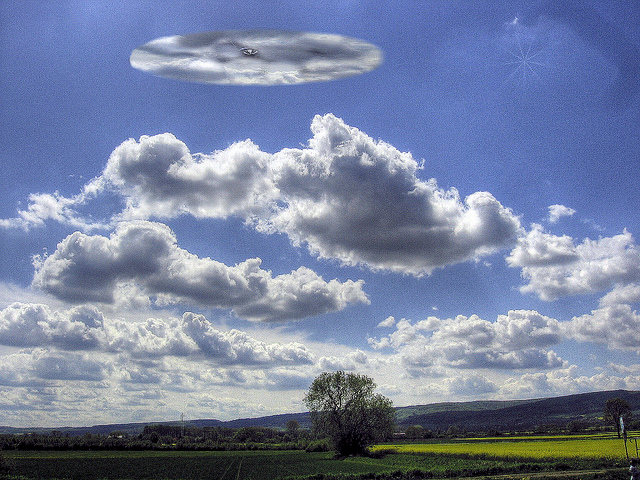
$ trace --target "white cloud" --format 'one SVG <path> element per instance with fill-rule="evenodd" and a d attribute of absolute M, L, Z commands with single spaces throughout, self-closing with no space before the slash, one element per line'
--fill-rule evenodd
<path fill-rule="evenodd" d="M 3 334 L 0 338 L 0 344 L 31 347 L 18 351 L 4 348 L 0 360 L 0 391 L 3 395 L 1 420 L 18 426 L 32 421 L 31 425 L 92 424 L 99 413 L 104 421 L 137 420 L 166 419 L 185 409 L 184 399 L 187 394 L 193 407 L 188 410 L 201 412 L 201 417 L 211 417 L 215 411 L 230 419 L 249 411 L 236 405 L 231 399 L 247 398 L 247 390 L 269 391 L 269 405 L 278 405 L 278 410 L 289 409 L 280 397 L 283 389 L 298 391 L 306 389 L 318 370 L 318 355 L 301 342 L 265 341 L 236 329 L 226 330 L 216 328 L 201 315 L 186 312 L 182 318 L 150 318 L 145 321 L 127 321 L 103 315 L 94 307 L 85 306 L 66 310 L 53 310 L 41 304 L 14 304 L 4 310 L 0 316 Z M 50 333 L 61 331 L 60 325 L 89 325 L 96 344 L 76 344 L 68 339 L 64 341 Z M 217 403 L 211 410 L 202 396 L 213 388 L 224 392 L 229 410 L 222 413 L 224 402 Z M 354 352 L 344 357 L 355 363 L 367 360 L 363 352 Z M 30 416 L 17 417 L 12 414 L 18 407 L 30 410 Z M 16 331 L 22 331 L 29 341 L 15 342 Z M 252 414 L 273 412 L 263 405 L 261 410 L 252 410 Z M 57 412 L 52 420 L 45 417 L 50 410 Z M 302 408 L 298 400 L 295 412 Z M 15 393 L 22 400 L 13 399 Z"/>
<path fill-rule="evenodd" d="M 273 229 L 287 234 L 295 244 L 303 244 L 320 257 L 338 259 L 346 264 L 361 264 L 373 269 L 382 269 L 418 275 L 429 273 L 435 268 L 480 257 L 513 242 L 520 227 L 518 218 L 487 192 L 475 192 L 462 202 L 456 189 L 446 191 L 438 187 L 435 180 L 422 181 L 415 175 L 421 167 L 410 154 L 401 152 L 385 142 L 376 141 L 332 115 L 314 117 L 311 128 L 314 135 L 307 149 L 286 149 L 274 155 L 274 179 L 280 191 L 281 204 L 271 217 L 258 224 L 258 228 L 265 230 Z"/>
<path fill-rule="evenodd" d="M 336 370 L 353 371 L 363 365 L 367 364 L 368 360 L 367 354 L 360 350 L 352 352 L 340 357 L 336 356 L 327 356 L 321 357 L 318 361 L 318 367 L 324 371 L 338 371 Z"/>
<path fill-rule="evenodd" d="M 529 269 L 548 266 L 560 265 L 573 262 L 579 259 L 572 237 L 566 235 L 558 236 L 545 232 L 541 225 L 533 224 L 531 230 L 526 235 L 519 238 L 517 244 L 506 259 L 509 265 L 513 267 L 521 267 Z"/>
<path fill-rule="evenodd" d="M 394 327 L 396 321 L 394 317 L 393 316 L 389 316 L 384 320 L 378 323 L 377 327 L 384 328 Z"/>
<path fill-rule="evenodd" d="M 619 285 L 605 295 L 600 300 L 600 305 L 603 306 L 609 305 L 630 304 L 640 302 L 640 283 L 631 283 L 626 285 Z"/>
<path fill-rule="evenodd" d="M 0 385 L 19 386 L 41 386 L 50 385 L 52 381 L 89 381 L 94 382 L 102 380 L 106 374 L 105 370 L 106 366 L 102 361 L 90 357 L 85 353 L 63 353 L 49 350 L 45 348 L 37 348 L 1 357 L 3 375 L 0 375 Z"/>
<path fill-rule="evenodd" d="M 203 316 L 185 312 L 182 319 L 184 331 L 193 339 L 205 356 L 215 359 L 221 363 L 250 365 L 259 364 L 312 364 L 315 356 L 303 345 L 299 343 L 279 344 L 268 344 L 250 337 L 244 332 L 235 329 L 227 332 L 216 330 Z"/>
<path fill-rule="evenodd" d="M 522 267 L 522 275 L 529 282 L 520 289 L 523 293 L 533 292 L 544 300 L 554 300 L 564 296 L 599 292 L 632 283 L 637 283 L 640 279 L 640 254 L 631 234 L 626 230 L 621 234 L 611 237 L 604 237 L 597 240 L 585 239 L 581 244 L 575 245 L 572 239 L 566 236 L 560 237 L 543 232 L 540 226 L 535 226 L 525 237 L 520 238 L 518 244 L 507 258 L 510 267 Z"/>
<path fill-rule="evenodd" d="M 556 204 L 549 206 L 549 222 L 554 224 L 558 222 L 560 218 L 567 216 L 572 216 L 576 211 L 572 208 L 561 205 Z"/>
<path fill-rule="evenodd" d="M 606 345 L 610 348 L 615 349 L 630 350 L 640 354 L 640 316 L 627 303 L 617 305 L 606 305 L 587 314 L 572 319 L 568 326 L 569 331 L 576 340 L 602 344 Z"/>
<path fill-rule="evenodd" d="M 329 113 L 312 119 L 313 137 L 305 149 L 284 149 L 272 155 L 263 152 L 248 139 L 211 154 L 191 154 L 186 145 L 169 133 L 125 141 L 113 151 L 101 176 L 88 183 L 77 197 L 67 199 L 57 194 L 34 196 L 27 210 L 20 213 L 22 223 L 38 225 L 47 217 L 84 230 L 97 226 L 88 221 L 81 222 L 73 209 L 94 197 L 116 193 L 125 199 L 125 211 L 113 211 L 113 220 L 131 219 L 170 218 L 188 214 L 198 218 L 225 218 L 232 215 L 242 218 L 260 231 L 286 233 L 294 244 L 307 246 L 310 251 L 323 258 L 337 259 L 346 264 L 419 275 L 428 274 L 435 268 L 476 259 L 513 244 L 520 230 L 519 219 L 488 192 L 475 192 L 461 200 L 457 189 L 442 190 L 434 180 L 422 181 L 416 174 L 422 167 L 409 153 L 403 153 L 383 141 L 376 141 Z M 15 222 L 11 219 L 4 222 L 5 227 Z"/>
<path fill-rule="evenodd" d="M 18 387 L 22 386 L 30 388 L 37 387 L 42 387 L 47 384 L 43 379 L 36 377 L 33 372 L 32 362 L 32 353 L 28 351 L 19 351 L 21 352 L 4 355 L 0 357 L 0 386 L 5 386 Z"/>
<path fill-rule="evenodd" d="M 623 377 L 611 373 L 603 372 L 590 376 L 579 374 L 577 365 L 573 365 L 548 372 L 526 373 L 518 377 L 512 377 L 501 383 L 500 395 L 506 398 L 534 398 L 583 393 L 595 391 L 603 391 L 620 389 L 637 390 L 640 383 L 636 371 L 636 376 L 630 375 Z"/>
<path fill-rule="evenodd" d="M 237 306 L 233 309 L 236 314 L 243 318 L 259 321 L 278 321 L 303 318 L 315 314 L 342 310 L 354 303 L 370 303 L 362 288 L 364 283 L 362 280 L 341 282 L 335 279 L 327 282 L 312 270 L 305 267 L 300 267 L 289 274 L 282 274 L 268 281 L 264 295 L 251 302 Z"/>
<path fill-rule="evenodd" d="M 473 315 L 471 317 L 459 316 L 454 319 L 440 320 L 433 317 L 415 324 L 403 319 L 396 324 L 396 331 L 389 335 L 380 339 L 370 339 L 370 344 L 377 349 L 392 348 L 401 359 L 402 363 L 413 372 L 413 377 L 422 370 L 431 374 L 434 367 L 448 367 L 468 369 L 486 368 L 491 369 L 501 369 L 556 368 L 563 365 L 562 359 L 549 348 L 565 338 L 559 321 L 542 315 L 534 311 L 513 310 L 506 315 L 500 315 L 495 322 L 490 322 Z"/>
<path fill-rule="evenodd" d="M 174 318 L 166 319 L 150 318 L 142 322 L 135 322 L 106 318 L 97 308 L 90 306 L 75 307 L 68 310 L 54 311 L 42 304 L 25 304 L 15 303 L 0 312 L 0 345 L 24 347 L 52 347 L 62 350 L 92 350 L 125 355 L 140 359 L 155 359 L 167 356 L 192 356 L 212 360 L 221 365 L 312 365 L 315 361 L 315 355 L 301 343 L 295 342 L 284 344 L 276 342 L 270 343 L 258 340 L 244 332 L 235 329 L 224 331 L 215 328 L 204 316 L 188 312 L 179 319 Z"/>
<path fill-rule="evenodd" d="M 103 371 L 104 365 L 100 362 L 88 357 L 84 354 L 55 353 L 51 353 L 36 359 L 33 365 L 34 375 L 38 378 L 49 380 L 78 381 L 98 381 L 103 379 L 104 375 Z"/>
<path fill-rule="evenodd" d="M 289 320 L 340 310 L 353 303 L 369 302 L 362 289 L 363 281 L 340 282 L 334 279 L 328 283 L 312 271 L 303 267 L 289 274 L 272 277 L 271 272 L 260 269 L 260 258 L 250 259 L 232 267 L 208 258 L 200 258 L 178 247 L 174 233 L 166 225 L 143 221 L 121 222 L 109 238 L 97 235 L 91 236 L 78 232 L 70 235 L 58 245 L 54 253 L 43 258 L 36 258 L 33 285 L 64 300 L 77 303 L 88 302 L 114 303 L 117 297 L 130 293 L 130 283 L 135 282 L 139 290 L 154 298 L 158 305 L 185 302 L 232 309 L 239 315 L 252 320 L 265 321 Z"/>
<path fill-rule="evenodd" d="M 136 358 L 148 359 L 169 356 L 185 356 L 197 353 L 199 349 L 196 342 L 189 334 L 184 331 L 183 324 L 179 319 L 171 319 L 165 320 L 150 318 L 145 321 L 139 322 L 132 322 L 116 319 L 106 321 L 104 325 L 105 339 L 103 347 L 105 351 L 130 355 Z"/>
<path fill-rule="evenodd" d="M 236 143 L 224 150 L 207 155 L 197 154 L 191 155 L 186 145 L 170 133 L 141 137 L 138 143 L 133 138 L 123 143 L 114 150 L 109 159 L 102 175 L 105 185 L 112 185 L 126 198 L 127 208 L 124 217 L 147 218 L 154 216 L 168 219 L 187 213 L 198 218 L 223 218 L 235 214 L 243 216 L 250 215 L 254 209 L 261 209 L 274 199 L 277 193 L 269 177 L 268 166 L 270 155 L 261 151 L 249 140 Z"/>
<path fill-rule="evenodd" d="M 458 376 L 450 378 L 445 382 L 448 392 L 456 398 L 465 397 L 475 397 L 479 395 L 494 394 L 498 392 L 498 387 L 490 380 L 480 375 L 470 375 L 472 376 L 462 377 Z"/>
<path fill-rule="evenodd" d="M 48 306 L 40 304 L 30 304 L 14 303 L 0 312 L 0 344 L 14 346 L 34 346 L 53 345 L 68 350 L 96 348 L 101 340 L 102 314 L 94 308 L 87 306 L 77 307 L 65 312 L 52 312 Z"/>

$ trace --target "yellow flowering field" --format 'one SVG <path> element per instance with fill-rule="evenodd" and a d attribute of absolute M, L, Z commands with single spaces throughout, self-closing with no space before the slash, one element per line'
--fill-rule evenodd
<path fill-rule="evenodd" d="M 504 440 L 499 438 L 478 440 L 454 440 L 444 443 L 421 443 L 411 444 L 407 443 L 377 446 L 376 449 L 392 449 L 400 453 L 429 453 L 479 455 L 506 458 L 555 459 L 577 458 L 619 460 L 626 459 L 625 444 L 621 438 L 582 437 L 559 439 L 546 438 L 542 439 L 534 438 L 525 438 Z M 636 456 L 636 449 L 635 442 L 631 441 L 626 444 L 630 456 Z"/>

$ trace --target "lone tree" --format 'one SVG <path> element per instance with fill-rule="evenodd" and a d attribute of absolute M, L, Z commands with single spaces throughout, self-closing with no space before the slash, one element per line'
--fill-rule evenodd
<path fill-rule="evenodd" d="M 298 436 L 300 427 L 298 422 L 296 420 L 292 419 L 288 421 L 287 422 L 285 428 L 286 432 L 293 438 L 296 439 Z"/>
<path fill-rule="evenodd" d="M 625 400 L 618 398 L 611 398 L 606 401 L 605 406 L 603 419 L 608 424 L 615 425 L 618 437 L 620 439 L 621 431 L 619 418 L 622 417 L 625 423 L 627 424 L 632 414 L 630 406 Z"/>
<path fill-rule="evenodd" d="M 309 410 L 313 424 L 316 430 L 330 438 L 338 455 L 343 456 L 364 454 L 371 444 L 392 434 L 395 421 L 395 413 L 391 401 L 382 395 L 374 392 L 376 386 L 372 379 L 366 376 L 338 371 L 334 373 L 323 372 L 314 380 L 304 400 Z"/>

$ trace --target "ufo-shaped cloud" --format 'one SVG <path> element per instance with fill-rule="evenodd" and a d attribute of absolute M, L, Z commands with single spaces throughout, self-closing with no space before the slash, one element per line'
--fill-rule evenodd
<path fill-rule="evenodd" d="M 256 85 L 279 85 L 332 80 L 368 72 L 380 65 L 383 57 L 381 50 L 372 44 L 356 39 L 334 34 L 283 31 L 277 30 L 238 30 L 205 32 L 180 36 L 160 37 L 134 49 L 130 57 L 132 67 L 163 77 L 209 84 Z"/>

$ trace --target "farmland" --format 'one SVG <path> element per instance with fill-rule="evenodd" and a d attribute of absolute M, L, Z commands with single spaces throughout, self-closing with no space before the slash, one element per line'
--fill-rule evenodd
<path fill-rule="evenodd" d="M 353 457 L 337 460 L 328 452 L 280 451 L 91 451 L 6 451 L 2 453 L 11 470 L 8 478 L 23 479 L 159 479 L 192 480 L 210 478 L 223 480 L 238 479 L 371 478 L 385 479 L 420 478 L 483 477 L 499 474 L 544 474 L 550 476 L 574 470 L 589 470 L 601 473 L 569 478 L 627 478 L 627 464 L 623 441 L 613 437 L 591 436 L 533 438 L 531 437 L 451 440 L 434 442 L 385 444 L 374 447 L 372 457 Z"/>
<path fill-rule="evenodd" d="M 467 438 L 455 441 L 389 445 L 375 447 L 379 449 L 392 449 L 400 453 L 422 453 L 510 458 L 523 458 L 536 460 L 555 459 L 605 460 L 613 463 L 622 460 L 626 460 L 626 455 L 623 440 L 610 436 L 583 436 L 547 437 L 483 438 L 479 439 Z M 627 446 L 630 455 L 635 455 L 635 443 L 630 442 Z"/>

